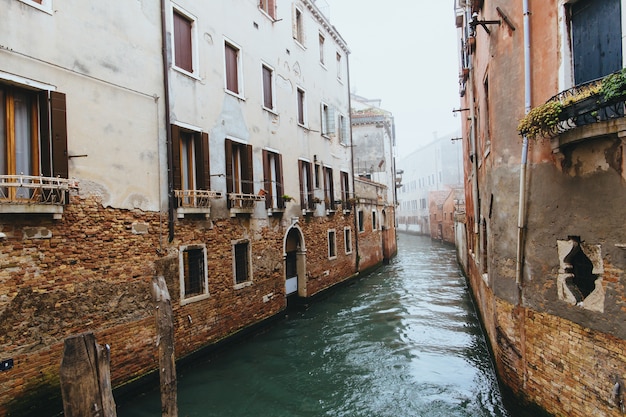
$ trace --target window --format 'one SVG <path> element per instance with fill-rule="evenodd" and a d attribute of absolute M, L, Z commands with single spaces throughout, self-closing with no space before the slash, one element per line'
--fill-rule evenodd
<path fill-rule="evenodd" d="M 325 56 L 324 50 L 325 38 L 320 32 L 319 37 L 319 44 L 320 64 L 325 65 L 325 61 L 324 54 Z"/>
<path fill-rule="evenodd" d="M 299 168 L 300 192 L 301 209 L 315 209 L 315 204 L 313 200 L 312 173 L 311 163 L 303 160 L 298 160 Z"/>
<path fill-rule="evenodd" d="M 195 18 L 179 9 L 173 8 L 173 44 L 174 66 L 179 69 L 193 74 L 196 69 L 194 66 L 194 52 L 193 47 L 195 35 Z"/>
<path fill-rule="evenodd" d="M 338 135 L 339 143 L 344 144 L 348 144 L 348 128 L 345 116 L 341 115 L 339 115 L 338 120 Z"/>
<path fill-rule="evenodd" d="M 583 0 L 571 4 L 571 26 L 572 48 L 575 84 L 579 84 L 599 78 L 621 69 L 622 65 L 621 0 Z"/>
<path fill-rule="evenodd" d="M 350 210 L 352 207 L 350 200 L 349 174 L 347 172 L 341 171 L 340 174 L 341 197 L 343 210 Z"/>
<path fill-rule="evenodd" d="M 0 84 L 0 175 L 18 175 L 68 178 L 67 137 L 65 95 L 54 91 L 36 91 L 23 89 L 15 86 Z M 0 188 L 0 198 L 11 200 L 20 199 L 31 199 L 34 192 L 31 188 Z"/>
<path fill-rule="evenodd" d="M 372 211 L 372 230 L 374 231 L 378 229 L 377 220 L 377 213 L 376 211 Z"/>
<path fill-rule="evenodd" d="M 338 80 L 342 80 L 342 56 L 338 51 L 336 55 L 337 74 L 337 78 Z"/>
<path fill-rule="evenodd" d="M 209 134 L 184 128 L 177 125 L 171 125 L 173 174 L 173 181 L 174 189 L 182 191 L 201 190 L 210 190 L 209 150 L 208 135 Z M 180 206 L 195 205 L 195 200 L 194 193 L 184 192 L 179 194 L 178 205 Z"/>
<path fill-rule="evenodd" d="M 326 203 L 326 209 L 334 209 L 334 183 L 333 172 L 332 168 L 328 167 L 324 167 L 323 172 L 324 170 L 324 196 Z"/>
<path fill-rule="evenodd" d="M 306 114 L 306 95 L 304 90 L 298 87 L 297 90 L 297 116 L 298 124 L 306 128 L 307 121 Z"/>
<path fill-rule="evenodd" d="M 345 253 L 348 254 L 352 253 L 352 245 L 351 228 L 345 226 L 344 231 L 344 237 Z"/>
<path fill-rule="evenodd" d="M 260 0 L 259 7 L 262 10 L 273 19 L 276 19 L 276 9 L 275 0 Z"/>
<path fill-rule="evenodd" d="M 320 180 L 321 176 L 320 171 L 320 164 L 316 162 L 314 165 L 314 173 L 315 189 L 319 189 L 320 187 Z"/>
<path fill-rule="evenodd" d="M 262 66 L 262 75 L 263 97 L 263 108 L 270 110 L 275 110 L 274 103 L 274 70 L 270 67 L 264 64 Z"/>
<path fill-rule="evenodd" d="M 333 108 L 332 108 L 325 103 L 321 103 L 321 135 L 328 137 L 330 134 L 335 133 L 335 120 Z"/>
<path fill-rule="evenodd" d="M 252 146 L 226 139 L 225 144 L 226 173 L 227 193 L 253 194 L 253 176 L 252 153 Z M 230 198 L 228 200 L 230 205 Z"/>
<path fill-rule="evenodd" d="M 241 49 L 231 42 L 225 41 L 224 47 L 225 51 L 225 75 L 226 89 L 227 91 L 239 96 L 243 96 L 243 84 L 241 74 Z"/>
<path fill-rule="evenodd" d="M 294 29 L 293 37 L 299 44 L 304 45 L 304 41 L 303 20 L 303 16 L 301 10 L 296 7 L 294 13 L 294 24 L 293 31 Z"/>
<path fill-rule="evenodd" d="M 267 193 L 265 205 L 267 209 L 274 208 L 285 208 L 285 203 L 282 197 L 283 193 L 282 155 L 265 149 L 262 152 L 263 161 L 264 183 L 264 188 Z"/>
<path fill-rule="evenodd" d="M 251 268 L 250 245 L 248 240 L 241 240 L 239 241 L 233 242 L 233 271 L 236 286 L 242 284 L 248 283 L 252 281 Z"/>
<path fill-rule="evenodd" d="M 336 234 L 335 230 L 329 230 L 328 233 L 328 258 L 330 259 L 334 259 L 337 257 L 336 248 Z"/>
<path fill-rule="evenodd" d="M 209 295 L 208 290 L 208 275 L 206 257 L 206 246 L 202 244 L 198 245 L 181 246 L 179 253 L 180 294 L 181 305 L 183 304 L 205 298 Z"/>
<path fill-rule="evenodd" d="M 359 232 L 364 232 L 364 214 L 363 210 L 359 210 L 358 213 L 358 222 Z"/>

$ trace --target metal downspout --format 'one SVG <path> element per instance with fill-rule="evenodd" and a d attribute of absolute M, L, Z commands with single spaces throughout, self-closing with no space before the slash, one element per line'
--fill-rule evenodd
<path fill-rule="evenodd" d="M 174 238 L 174 209 L 173 176 L 172 166 L 173 166 L 171 127 L 170 99 L 169 94 L 169 75 L 168 54 L 167 41 L 166 18 L 166 0 L 161 0 L 161 15 L 162 37 L 162 54 L 163 72 L 165 111 L 167 160 L 168 186 L 168 222 L 169 242 L 172 242 Z"/>
<path fill-rule="evenodd" d="M 356 274 L 359 270 L 359 255 L 358 222 L 358 218 L 356 194 L 354 168 L 354 156 L 353 137 L 351 117 L 352 116 L 351 97 L 349 54 L 346 54 L 347 80 L 348 91 L 349 117 L 350 147 L 350 166 L 351 170 L 352 186 L 355 202 L 353 210 L 354 218 L 355 241 L 356 261 Z"/>
<path fill-rule="evenodd" d="M 516 282 L 518 289 L 518 305 L 522 303 L 523 273 L 524 243 L 524 234 L 526 226 L 526 202 L 527 192 L 526 185 L 528 149 L 528 138 L 524 135 L 521 154 L 520 177 L 519 200 L 518 225 L 517 246 L 516 273 Z M 523 21 L 524 29 L 524 57 L 525 97 L 525 114 L 529 113 L 531 106 L 531 66 L 530 43 L 530 35 L 529 31 L 530 25 L 528 0 L 523 0 L 523 13 L 524 17 Z"/>

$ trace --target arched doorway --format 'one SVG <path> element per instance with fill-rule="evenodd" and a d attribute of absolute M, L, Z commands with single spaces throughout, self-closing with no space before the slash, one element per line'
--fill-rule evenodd
<path fill-rule="evenodd" d="M 289 228 L 284 239 L 285 279 L 285 292 L 286 296 L 297 295 L 302 297 L 306 297 L 306 252 L 304 240 L 302 232 L 296 223 Z"/>

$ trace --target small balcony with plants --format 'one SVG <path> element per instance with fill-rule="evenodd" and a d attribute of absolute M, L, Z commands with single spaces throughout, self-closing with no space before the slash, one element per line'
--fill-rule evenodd
<path fill-rule="evenodd" d="M 52 214 L 54 219 L 61 219 L 64 205 L 69 201 L 69 190 L 74 189 L 78 187 L 76 181 L 58 177 L 50 177 L 27 175 L 20 174 L 18 175 L 0 175 L 0 213 L 41 214 Z"/>
<path fill-rule="evenodd" d="M 254 212 L 257 202 L 265 201 L 266 199 L 265 194 L 260 195 L 256 194 L 238 193 L 229 193 L 228 196 L 230 215 L 231 217 L 235 217 L 239 214 L 251 214 Z"/>
<path fill-rule="evenodd" d="M 602 78 L 575 86 L 556 95 L 544 103 L 534 108 L 519 122 L 518 129 L 519 134 L 530 139 L 547 138 L 551 139 L 553 150 L 557 150 L 562 146 L 590 138 L 626 131 L 625 105 L 626 99 L 626 68 Z"/>

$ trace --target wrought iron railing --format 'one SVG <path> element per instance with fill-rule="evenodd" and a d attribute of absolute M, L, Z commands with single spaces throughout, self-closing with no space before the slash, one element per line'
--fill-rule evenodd
<path fill-rule="evenodd" d="M 625 116 L 625 104 L 626 98 L 622 98 L 611 100 L 605 100 L 602 94 L 599 93 L 603 79 L 599 79 L 584 83 L 561 92 L 546 102 L 559 102 L 562 107 L 558 120 L 549 133 L 553 137 L 578 127 L 594 123 L 605 121 L 612 119 L 621 118 Z"/>
<path fill-rule="evenodd" d="M 240 193 L 229 193 L 228 196 L 230 203 L 230 209 L 253 209 L 257 201 L 265 201 L 266 197 L 263 195 L 250 194 Z"/>
<path fill-rule="evenodd" d="M 179 207 L 190 208 L 205 208 L 209 209 L 211 206 L 211 200 L 222 198 L 222 194 L 223 193 L 211 190 L 174 190 L 175 196 Z"/>
<path fill-rule="evenodd" d="M 64 205 L 70 188 L 77 188 L 76 181 L 58 177 L 51 177 L 24 175 L 0 175 L 0 204 L 21 204 L 44 205 Z"/>

